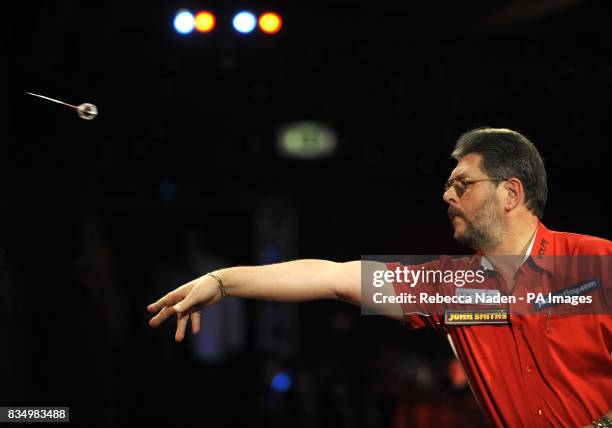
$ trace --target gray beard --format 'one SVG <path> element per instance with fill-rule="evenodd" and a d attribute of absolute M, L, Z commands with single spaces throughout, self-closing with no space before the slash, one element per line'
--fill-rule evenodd
<path fill-rule="evenodd" d="M 458 242 L 471 248 L 475 251 L 485 253 L 490 252 L 500 246 L 505 234 L 505 229 L 503 220 L 498 213 L 495 206 L 493 197 L 491 196 L 485 200 L 483 204 L 474 212 L 472 221 L 462 216 L 466 224 L 464 233 L 456 238 Z"/>

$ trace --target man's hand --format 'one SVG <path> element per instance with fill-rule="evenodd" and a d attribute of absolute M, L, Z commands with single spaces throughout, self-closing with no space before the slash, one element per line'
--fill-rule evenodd
<path fill-rule="evenodd" d="M 149 322 L 150 327 L 157 327 L 169 317 L 177 313 L 177 324 L 175 336 L 175 341 L 180 342 L 183 340 L 189 319 L 191 319 L 191 328 L 193 334 L 197 334 L 200 329 L 200 310 L 204 307 L 216 304 L 221 299 L 221 295 L 218 285 L 217 280 L 207 274 L 179 287 L 146 308 L 151 313 L 159 312 Z"/>

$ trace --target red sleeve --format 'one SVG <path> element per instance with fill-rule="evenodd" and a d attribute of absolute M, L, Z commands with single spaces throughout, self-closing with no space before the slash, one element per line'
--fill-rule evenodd
<path fill-rule="evenodd" d="M 427 290 L 431 290 L 435 287 L 440 287 L 439 283 L 427 283 L 420 281 L 411 286 L 394 280 L 393 286 L 396 296 L 401 296 L 404 292 L 415 296 L 415 303 L 400 303 L 403 313 L 402 325 L 408 329 L 413 330 L 425 327 L 431 327 L 439 331 L 441 330 L 444 311 L 444 305 L 438 304 L 424 303 L 420 301 L 419 296 L 420 292 Z M 404 269 L 404 266 L 413 271 L 434 270 L 441 269 L 444 264 L 443 258 L 417 265 L 407 265 L 397 262 L 387 264 L 387 269 L 395 271 L 397 268 Z"/>

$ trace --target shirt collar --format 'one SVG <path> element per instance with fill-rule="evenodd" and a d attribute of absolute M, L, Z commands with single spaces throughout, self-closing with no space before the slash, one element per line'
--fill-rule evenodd
<path fill-rule="evenodd" d="M 529 245 L 524 256 L 523 260 L 521 261 L 521 265 L 530 257 L 535 240 L 537 233 L 537 229 L 536 227 L 536 232 L 534 232 L 533 236 Z"/>
<path fill-rule="evenodd" d="M 552 248 L 550 244 L 552 243 L 552 234 L 538 219 L 538 225 L 522 260 L 520 266 L 530 258 L 535 261 L 538 266 L 548 271 L 552 272 L 552 265 L 548 262 L 552 259 L 549 257 L 543 257 L 552 254 Z M 485 270 L 495 271 L 494 267 L 490 261 L 486 256 L 480 256 L 480 266 Z M 537 247 L 533 244 L 538 243 Z"/>
<path fill-rule="evenodd" d="M 553 237 L 553 233 L 548 229 L 539 221 L 533 245 L 531 249 L 530 256 L 531 260 L 541 268 L 551 273 L 554 271 L 554 257 L 551 256 L 554 254 Z"/>

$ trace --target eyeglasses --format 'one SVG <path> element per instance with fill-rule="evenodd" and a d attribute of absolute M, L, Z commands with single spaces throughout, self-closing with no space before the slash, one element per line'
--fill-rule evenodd
<path fill-rule="evenodd" d="M 467 191 L 467 187 L 472 184 L 477 182 L 486 181 L 504 181 L 508 179 L 502 178 L 473 179 L 463 178 L 465 179 L 453 179 L 449 180 L 445 183 L 444 190 L 445 194 L 451 187 L 453 187 L 458 197 L 462 197 L 465 193 Z"/>

